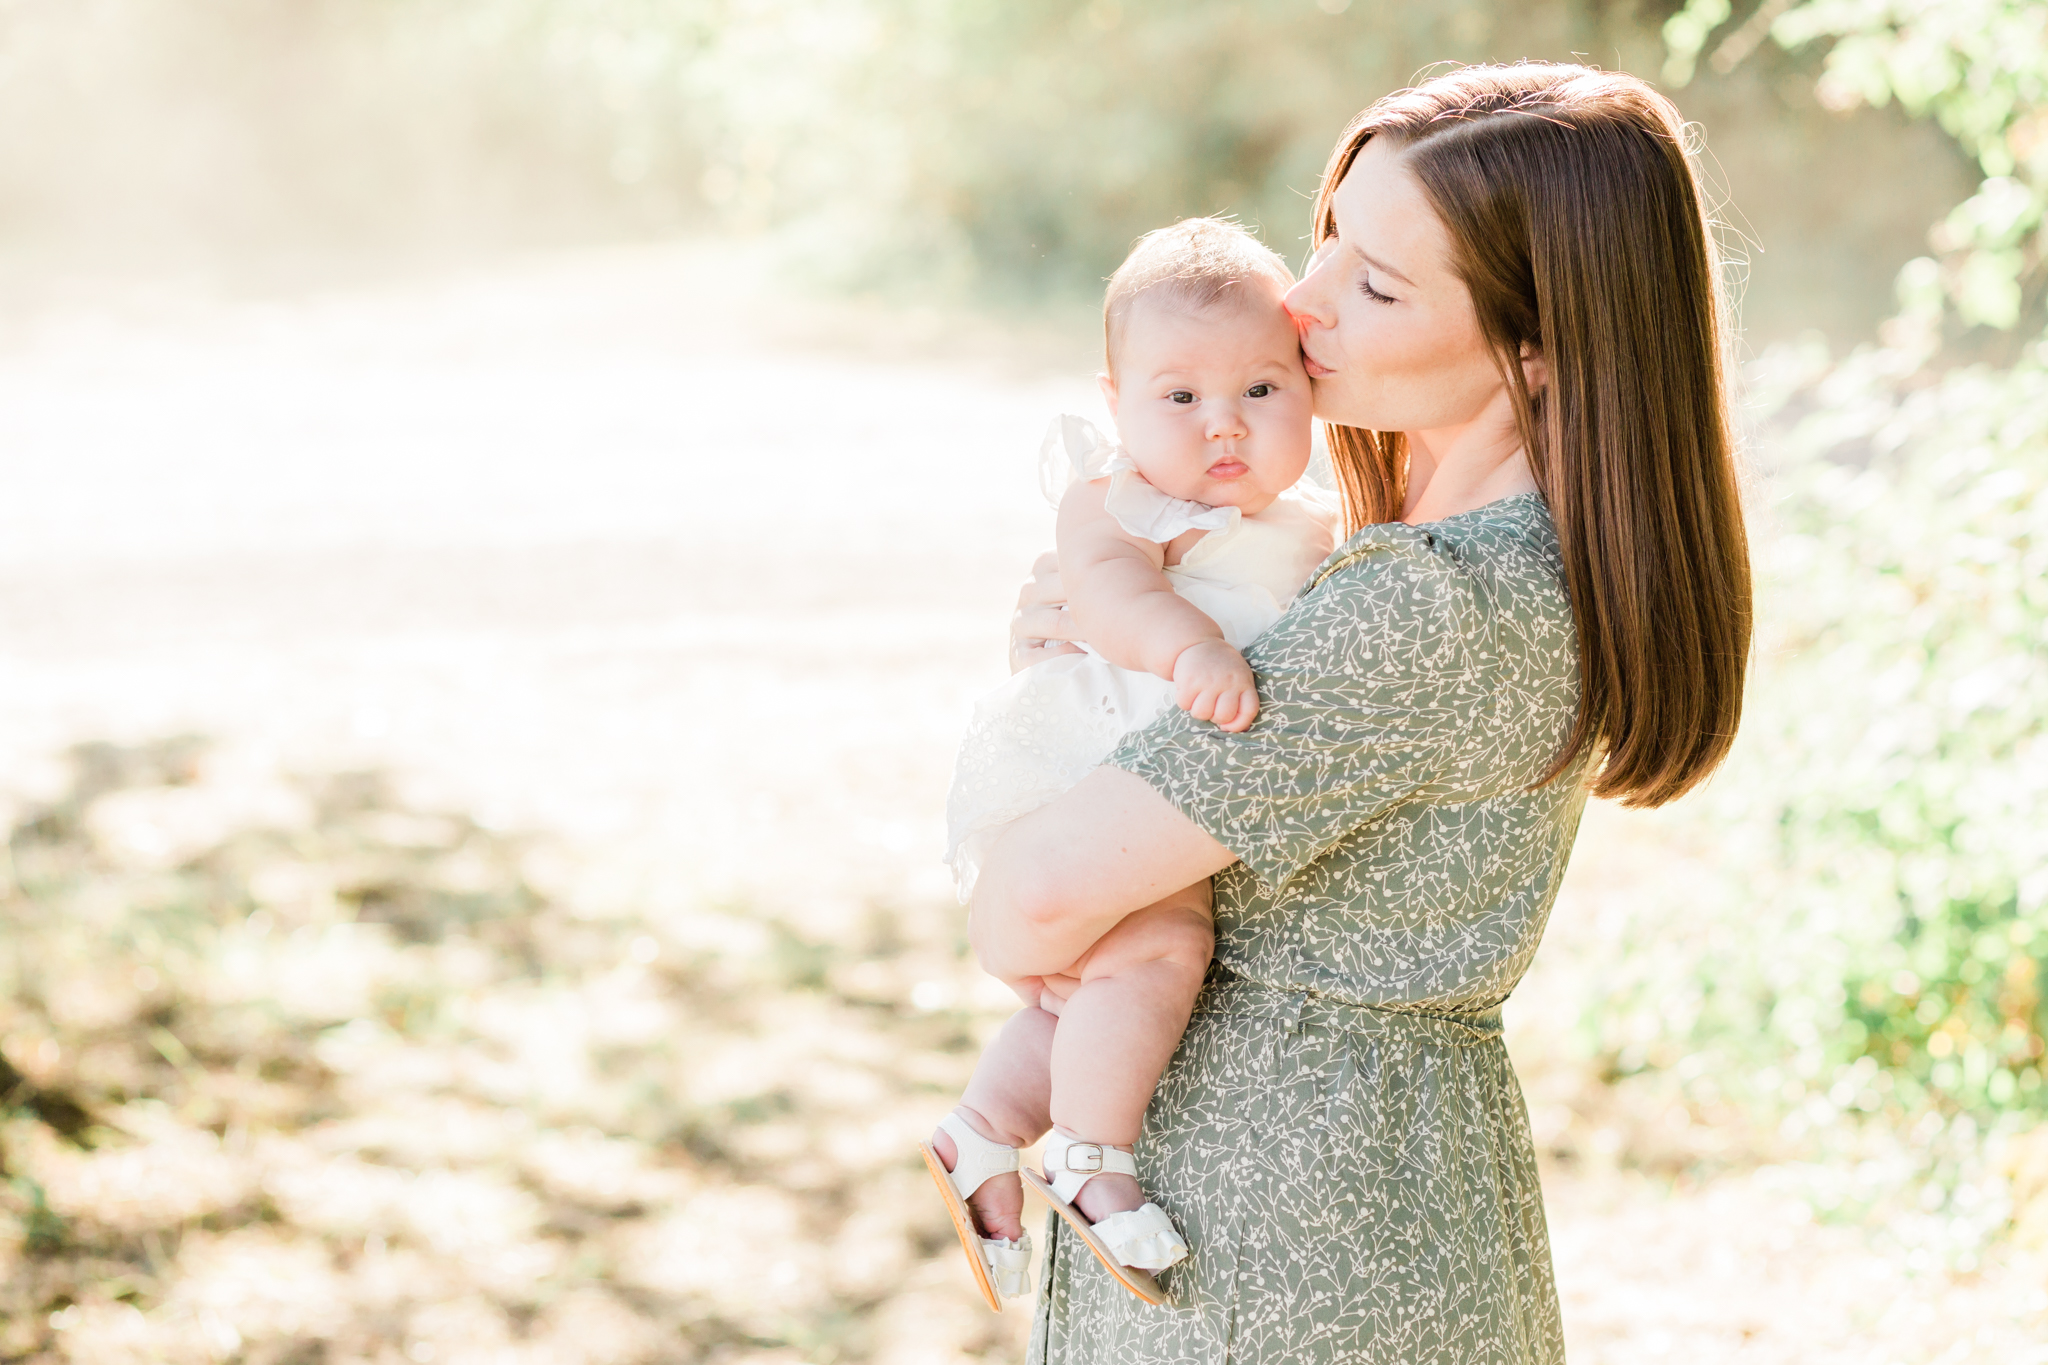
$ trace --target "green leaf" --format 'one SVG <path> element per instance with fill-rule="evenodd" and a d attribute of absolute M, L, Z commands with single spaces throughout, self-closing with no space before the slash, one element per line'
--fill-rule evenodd
<path fill-rule="evenodd" d="M 1955 293 L 1958 312 L 1965 321 L 2006 329 L 2012 328 L 2019 320 L 2022 298 L 2019 276 L 2024 260 L 2017 249 L 1979 249 L 1962 258 L 1959 278 Z"/>

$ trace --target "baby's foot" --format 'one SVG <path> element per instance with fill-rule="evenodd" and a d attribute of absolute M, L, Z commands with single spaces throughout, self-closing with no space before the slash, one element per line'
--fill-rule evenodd
<path fill-rule="evenodd" d="M 983 1237 L 1013 1240 L 1024 1235 L 1022 1178 L 1012 1173 L 991 1177 L 965 1199 Z M 978 1114 L 962 1105 L 954 1111 L 974 1130 L 990 1140 L 1014 1146 L 1025 1145 L 994 1131 Z M 936 1129 L 930 1142 L 949 1172 L 957 1168 L 958 1152 L 952 1136 Z"/>
<path fill-rule="evenodd" d="M 1105 1172 L 1089 1180 L 1071 1201 L 1093 1225 L 1117 1213 L 1134 1211 L 1142 1207 L 1147 1201 L 1139 1182 L 1133 1177 L 1119 1173 Z"/>
<path fill-rule="evenodd" d="M 1129 1147 L 1074 1140 L 1066 1130 L 1057 1130 L 1045 1147 L 1046 1170 L 1054 1174 L 1046 1181 L 1058 1211 L 1082 1232 L 1092 1251 L 1133 1292 L 1154 1303 L 1149 1280 L 1139 1281 L 1122 1275 L 1120 1270 L 1160 1271 L 1181 1262 L 1189 1253 L 1188 1244 L 1161 1207 L 1146 1199 L 1136 1179 L 1136 1163 Z"/>

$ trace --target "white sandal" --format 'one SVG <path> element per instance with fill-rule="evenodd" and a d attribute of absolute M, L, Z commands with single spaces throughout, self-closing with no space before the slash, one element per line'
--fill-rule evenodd
<path fill-rule="evenodd" d="M 1001 1300 L 1029 1293 L 1033 1286 L 1032 1244 L 1028 1230 L 1015 1240 L 981 1237 L 965 1200 L 990 1178 L 1020 1170 L 1018 1150 L 982 1136 L 955 1113 L 948 1113 L 937 1126 L 953 1138 L 958 1158 L 950 1173 L 930 1141 L 919 1144 L 926 1165 L 945 1201 L 977 1284 L 991 1310 L 1001 1312 Z"/>
<path fill-rule="evenodd" d="M 1071 1202 L 1088 1180 L 1105 1172 L 1137 1176 L 1135 1157 L 1113 1146 L 1076 1140 L 1054 1130 L 1044 1145 L 1044 1169 L 1054 1176 L 1050 1184 L 1034 1172 L 1025 1169 L 1023 1177 L 1079 1235 L 1111 1275 L 1138 1297 L 1154 1305 L 1166 1303 L 1166 1294 L 1150 1272 L 1169 1268 L 1189 1255 L 1189 1247 L 1162 1208 L 1149 1201 L 1137 1210 L 1116 1213 L 1092 1225 Z"/>

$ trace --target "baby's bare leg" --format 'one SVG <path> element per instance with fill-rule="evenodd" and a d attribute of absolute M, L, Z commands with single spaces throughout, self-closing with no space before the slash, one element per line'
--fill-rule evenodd
<path fill-rule="evenodd" d="M 1076 1138 L 1128 1148 L 1138 1138 L 1145 1109 L 1184 1032 L 1214 949 L 1209 884 L 1205 880 L 1128 916 L 1100 939 L 1070 971 L 1081 983 L 1060 1005 L 1051 1050 L 1051 1118 L 1060 1130 Z M 1076 1201 L 1091 1222 L 1142 1205 L 1144 1198 L 1132 1177 L 1110 1174 L 1089 1181 Z"/>
<path fill-rule="evenodd" d="M 1029 1007 L 1012 1016 L 982 1054 L 956 1111 L 980 1135 L 1020 1149 L 1036 1141 L 1050 1128 L 1050 1056 L 1054 1031 L 1054 1016 Z M 1013 1174 L 989 1179 L 966 1200 L 986 1236 L 1013 1240 L 1022 1235 L 1023 1190 L 1020 1177 Z M 931 1142 L 949 1171 L 957 1167 L 957 1152 L 952 1137 L 941 1130 L 934 1133 Z"/>

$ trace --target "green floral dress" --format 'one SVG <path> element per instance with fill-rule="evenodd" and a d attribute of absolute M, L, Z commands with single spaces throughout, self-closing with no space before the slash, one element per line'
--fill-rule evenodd
<path fill-rule="evenodd" d="M 1578 697 L 1576 642 L 1555 530 L 1541 497 L 1526 493 L 1429 525 L 1371 526 L 1338 550 L 1249 652 L 1264 707 L 1251 730 L 1232 736 L 1175 711 L 1125 740 L 1107 761 L 1144 779 L 1242 859 L 1215 879 L 1218 943 L 1209 986 L 1150 1107 L 1137 1153 L 1144 1186 L 1189 1236 L 1191 1259 L 1163 1276 L 1172 1304 L 1151 1308 L 1115 1285 L 1055 1217 L 1029 1359 L 1042 1365 L 1261 1364 L 1550 1365 L 1564 1355 L 1527 1109 L 1500 1037 L 1500 1006 L 1527 968 L 1546 922 L 1585 802 L 1586 764 L 1533 791 L 1569 736 Z"/>

